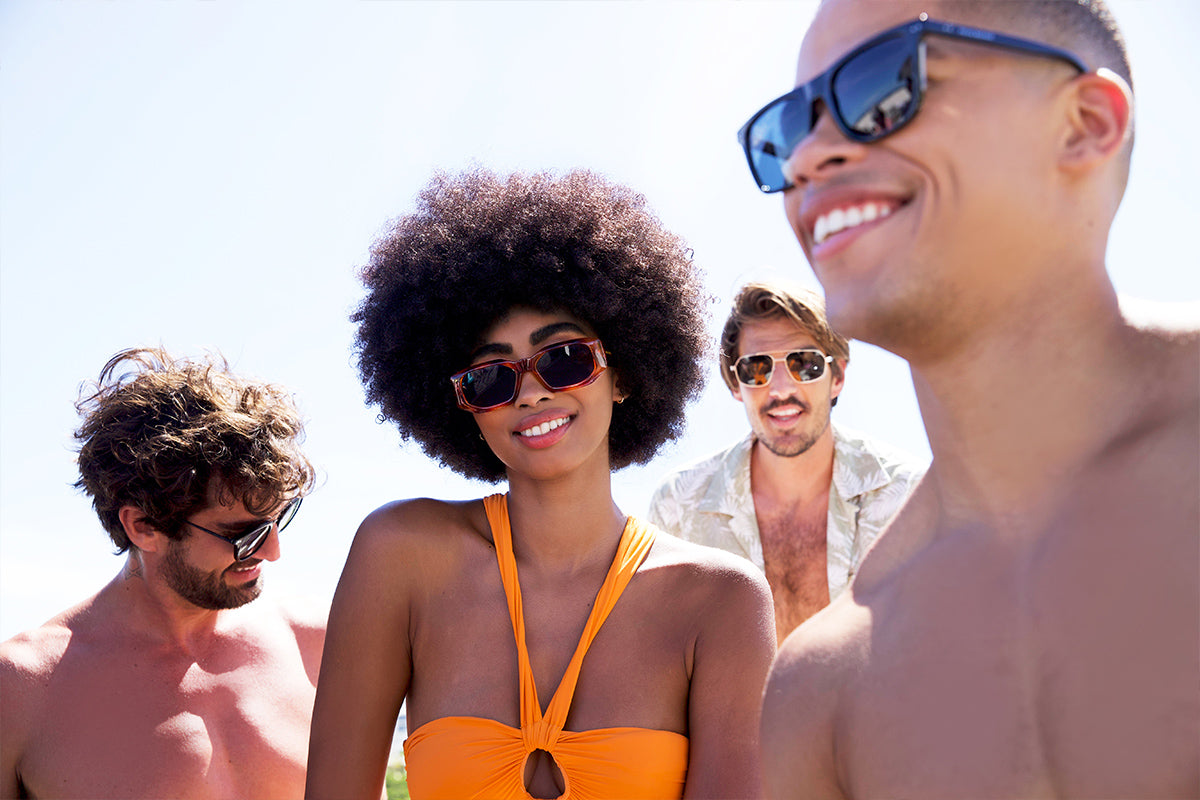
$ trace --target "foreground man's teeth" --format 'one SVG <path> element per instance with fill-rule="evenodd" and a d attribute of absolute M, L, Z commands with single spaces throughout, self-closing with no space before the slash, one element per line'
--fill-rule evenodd
<path fill-rule="evenodd" d="M 870 202 L 857 206 L 853 206 L 843 209 L 835 209 L 818 217 L 814 226 L 813 235 L 814 243 L 820 245 L 828 236 L 850 228 L 888 216 L 892 210 L 889 205 Z"/>
<path fill-rule="evenodd" d="M 569 420 L 566 418 L 561 418 L 547 422 L 519 432 L 522 437 L 530 437 L 544 435 L 557 428 L 565 424 Z"/>

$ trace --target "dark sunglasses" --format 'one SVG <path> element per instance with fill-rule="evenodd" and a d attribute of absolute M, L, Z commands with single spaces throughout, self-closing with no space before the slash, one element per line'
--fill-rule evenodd
<path fill-rule="evenodd" d="M 495 361 L 470 368 L 451 376 L 460 409 L 478 413 L 491 410 L 515 402 L 522 373 L 531 372 L 547 390 L 558 392 L 583 387 L 593 382 L 607 367 L 604 348 L 598 338 L 573 340 L 549 345 L 527 358 L 517 360 Z"/>
<path fill-rule="evenodd" d="M 865 143 L 875 142 L 903 127 L 914 118 L 920 108 L 926 86 L 924 36 L 939 35 L 1067 62 L 1082 73 L 1090 71 L 1083 61 L 1069 51 L 1014 36 L 932 20 L 923 14 L 916 19 L 890 29 L 856 46 L 823 73 L 763 107 L 737 132 L 755 182 L 764 193 L 777 192 L 792 187 L 786 176 L 786 162 L 800 142 L 809 135 L 819 119 L 816 101 L 820 100 L 841 132 L 850 140 Z"/>
<path fill-rule="evenodd" d="M 256 526 L 237 536 L 228 536 L 209 529 L 185 519 L 185 523 L 204 532 L 233 544 L 235 558 L 238 562 L 249 559 L 265 542 L 273 527 L 278 526 L 278 530 L 282 531 L 295 516 L 301 504 L 302 497 L 295 497 L 286 505 L 277 519 Z"/>
<path fill-rule="evenodd" d="M 816 349 L 804 349 L 790 352 L 781 358 L 773 354 L 751 354 L 740 357 L 730 368 L 740 383 L 744 385 L 754 387 L 767 385 L 771 381 L 776 361 L 783 361 L 793 379 L 800 383 L 809 383 L 820 379 L 825 373 L 827 364 L 832 363 L 833 358 Z"/>

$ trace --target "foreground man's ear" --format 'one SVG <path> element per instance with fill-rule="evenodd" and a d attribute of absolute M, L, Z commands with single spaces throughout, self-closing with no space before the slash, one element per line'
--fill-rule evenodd
<path fill-rule="evenodd" d="M 1102 67 L 1098 72 L 1081 75 L 1068 85 L 1066 127 L 1058 162 L 1062 169 L 1074 172 L 1086 172 L 1110 160 L 1123 150 L 1132 136 L 1133 98 L 1129 86 L 1119 75 Z"/>

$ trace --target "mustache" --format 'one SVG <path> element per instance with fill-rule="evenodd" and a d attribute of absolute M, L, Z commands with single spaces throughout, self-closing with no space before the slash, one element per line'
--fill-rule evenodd
<path fill-rule="evenodd" d="M 776 409 L 790 407 L 794 407 L 804 412 L 810 411 L 810 405 L 793 396 L 788 398 L 783 398 L 772 401 L 762 408 L 763 413 L 767 413 Z"/>

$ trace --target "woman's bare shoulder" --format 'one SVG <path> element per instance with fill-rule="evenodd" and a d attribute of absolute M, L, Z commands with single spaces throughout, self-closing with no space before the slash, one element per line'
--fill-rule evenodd
<path fill-rule="evenodd" d="M 647 558 L 646 566 L 653 568 L 675 568 L 683 575 L 699 577 L 720 582 L 730 581 L 735 583 L 750 582 L 767 586 L 765 578 L 760 570 L 749 560 L 720 549 L 687 541 L 657 528 L 655 542 Z"/>
<path fill-rule="evenodd" d="M 644 570 L 662 577 L 668 584 L 663 588 L 669 592 L 673 603 L 682 608 L 685 603 L 698 618 L 716 623 L 727 616 L 736 619 L 770 619 L 773 631 L 773 607 L 769 586 L 762 572 L 749 560 L 722 550 L 689 542 L 659 530 L 652 548 L 643 566 Z"/>
<path fill-rule="evenodd" d="M 465 525 L 477 527 L 480 521 L 486 522 L 482 500 L 450 501 L 427 498 L 410 498 L 389 502 L 372 511 L 364 520 L 359 530 L 369 530 L 379 535 L 419 535 L 426 532 L 460 528 Z"/>
<path fill-rule="evenodd" d="M 387 503 L 366 516 L 356 532 L 343 574 L 343 582 L 350 576 L 355 580 L 385 582 L 390 590 L 434 585 L 441 580 L 448 580 L 461 571 L 468 560 L 488 557 L 492 550 L 490 530 L 481 500 L 455 502 L 418 498 Z"/>
<path fill-rule="evenodd" d="M 366 546 L 391 550 L 433 547 L 439 549 L 450 547 L 458 540 L 491 542 L 490 530 L 481 500 L 459 501 L 446 501 L 427 498 L 416 498 L 390 502 L 370 512 L 360 525 L 355 537 L 355 547 Z"/>

